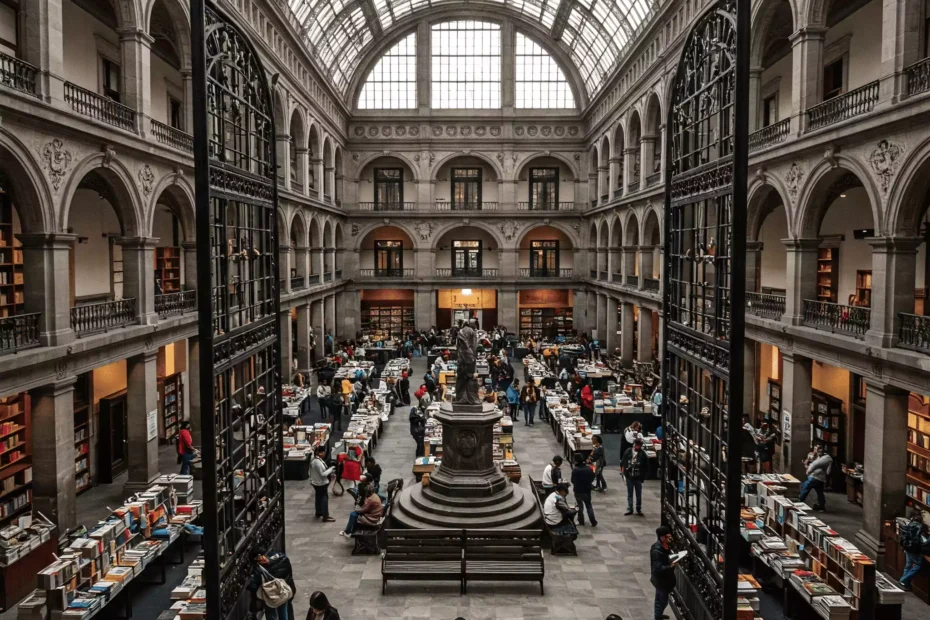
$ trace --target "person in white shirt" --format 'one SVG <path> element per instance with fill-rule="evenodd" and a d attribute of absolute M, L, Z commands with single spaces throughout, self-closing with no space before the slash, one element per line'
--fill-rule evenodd
<path fill-rule="evenodd" d="M 316 390 L 316 395 L 322 418 L 324 421 L 330 419 L 330 413 L 329 402 L 331 394 L 331 388 L 328 381 L 324 381 L 319 384 Z"/>
<path fill-rule="evenodd" d="M 366 352 L 366 351 L 362 346 L 358 346 L 355 350 L 355 358 L 358 360 L 365 360 Z"/>
<path fill-rule="evenodd" d="M 625 431 L 624 435 L 626 442 L 632 446 L 632 445 L 637 438 L 642 438 L 643 436 L 641 431 L 642 427 L 640 422 L 636 421 L 631 424 Z"/>
<path fill-rule="evenodd" d="M 803 483 L 799 497 L 800 502 L 804 502 L 811 491 L 815 491 L 817 495 L 817 501 L 813 507 L 814 510 L 825 511 L 825 489 L 827 477 L 829 473 L 833 463 L 832 457 L 828 454 L 824 453 L 823 446 L 819 445 L 815 449 L 816 458 L 808 465 L 806 472 L 808 476 L 807 480 Z"/>
<path fill-rule="evenodd" d="M 545 467 L 542 479 L 542 487 L 547 493 L 551 493 L 554 490 L 561 480 L 561 472 L 560 467 L 563 462 L 563 458 L 558 455 L 553 457 L 552 462 Z"/>
<path fill-rule="evenodd" d="M 577 534 L 577 529 L 574 524 L 573 520 L 577 510 L 569 507 L 565 499 L 568 494 L 570 484 L 564 483 L 559 483 L 556 488 L 555 491 L 548 496 L 544 504 L 544 517 L 547 525 L 551 531 L 559 535 L 566 536 Z"/>
<path fill-rule="evenodd" d="M 325 522 L 333 522 L 336 520 L 329 515 L 328 494 L 329 478 L 327 474 L 328 468 L 324 459 L 327 449 L 323 446 L 318 446 L 314 452 L 314 457 L 311 462 L 310 471 L 310 482 L 314 489 L 315 495 L 315 503 L 316 517 L 321 519 Z"/>

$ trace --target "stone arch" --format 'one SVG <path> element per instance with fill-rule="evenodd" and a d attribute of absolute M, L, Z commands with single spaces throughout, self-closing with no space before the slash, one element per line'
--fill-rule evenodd
<path fill-rule="evenodd" d="M 413 173 L 415 178 L 409 181 L 416 182 L 419 177 L 419 173 L 418 164 L 410 158 L 408 154 L 398 151 L 380 151 L 382 152 L 372 153 L 360 158 L 354 165 L 355 181 L 359 181 L 359 175 L 362 170 L 373 162 L 381 158 L 388 157 L 393 157 L 403 162 Z"/>
<path fill-rule="evenodd" d="M 609 218 L 610 228 L 609 248 L 613 249 L 622 247 L 623 233 L 623 224 L 619 213 L 614 212 Z"/>
<path fill-rule="evenodd" d="M 184 241 L 192 242 L 196 240 L 195 209 L 194 191 L 190 184 L 181 174 L 173 173 L 163 177 L 153 191 L 154 199 L 146 219 L 146 231 L 153 231 L 155 212 L 158 205 L 165 205 L 177 219 L 180 223 Z"/>
<path fill-rule="evenodd" d="M 589 161 L 588 172 L 589 176 L 596 176 L 598 172 L 599 160 L 599 152 L 598 144 L 594 143 L 589 153 Z"/>
<path fill-rule="evenodd" d="M 661 246 L 663 237 L 662 234 L 661 217 L 656 207 L 650 204 L 646 208 L 642 215 L 642 232 L 640 238 L 640 245 L 648 246 L 652 247 Z"/>
<path fill-rule="evenodd" d="M 588 249 L 596 249 L 597 245 L 598 233 L 598 223 L 596 220 L 592 220 L 588 229 Z"/>
<path fill-rule="evenodd" d="M 497 243 L 499 248 L 513 248 L 511 244 L 507 243 L 500 230 L 495 228 L 491 223 L 469 219 L 467 223 L 460 221 L 441 225 L 441 227 L 433 231 L 429 243 L 429 249 L 433 250 L 437 250 L 440 239 L 445 235 L 461 226 L 467 226 L 481 229 L 488 233 Z"/>
<path fill-rule="evenodd" d="M 160 2 L 163 6 L 178 39 L 177 43 L 179 48 L 177 52 L 182 69 L 190 68 L 191 48 L 190 16 L 189 3 L 182 0 L 148 0 L 144 15 L 144 22 L 146 26 L 146 32 L 155 39 L 159 36 L 159 23 L 153 23 L 153 16 L 158 17 L 154 7 Z"/>
<path fill-rule="evenodd" d="M 577 234 L 572 228 L 567 226 L 560 221 L 550 220 L 551 221 L 542 220 L 531 222 L 525 229 L 521 230 L 517 240 L 516 247 L 520 248 L 520 244 L 529 232 L 537 228 L 544 226 L 548 226 L 558 230 L 566 235 L 572 244 L 572 248 L 568 248 L 572 250 L 580 247 L 580 240 Z"/>
<path fill-rule="evenodd" d="M 524 170 L 535 160 L 544 157 L 548 157 L 559 160 L 567 166 L 573 177 L 573 180 L 579 180 L 579 174 L 575 162 L 565 155 L 561 153 L 546 151 L 539 151 L 527 155 L 523 158 L 516 168 L 515 178 L 519 179 Z"/>
<path fill-rule="evenodd" d="M 310 119 L 309 122 L 307 144 L 309 151 L 310 159 L 321 159 L 322 155 L 319 124 Z"/>
<path fill-rule="evenodd" d="M 417 237 L 414 232 L 408 228 L 406 222 L 396 221 L 391 221 L 388 223 L 379 222 L 364 230 L 359 234 L 352 250 L 359 252 L 374 233 L 382 229 L 389 228 L 394 229 L 405 235 L 406 239 L 403 239 L 404 242 L 410 241 L 410 250 L 420 250 L 422 245 L 418 243 Z"/>
<path fill-rule="evenodd" d="M 625 147 L 625 129 L 622 121 L 618 121 L 613 131 L 613 137 L 612 144 L 613 146 L 612 157 L 617 158 L 623 158 L 623 151 Z"/>
<path fill-rule="evenodd" d="M 300 106 L 295 106 L 291 112 L 289 126 L 289 132 L 295 148 L 306 148 L 307 144 L 305 141 L 307 136 L 305 114 L 303 110 Z"/>
<path fill-rule="evenodd" d="M 290 221 L 288 240 L 289 244 L 295 247 L 304 247 L 308 244 L 307 224 L 306 219 L 301 208 L 295 209 Z"/>
<path fill-rule="evenodd" d="M 288 247 L 290 244 L 290 231 L 288 225 L 289 218 L 283 206 L 279 206 L 276 211 L 276 217 L 278 229 L 278 242 L 280 247 Z"/>
<path fill-rule="evenodd" d="M 448 154 L 436 161 L 430 171 L 430 179 L 435 178 L 443 165 L 458 157 L 474 157 L 483 161 L 491 166 L 497 176 L 497 180 L 505 180 L 504 172 L 499 162 L 485 153 L 477 151 L 465 151 L 463 150 Z"/>
<path fill-rule="evenodd" d="M 142 224 L 144 220 L 142 206 L 143 202 L 134 181 L 134 177 L 126 166 L 110 151 L 92 154 L 76 165 L 62 193 L 62 204 L 59 226 L 62 231 L 67 229 L 71 208 L 75 194 L 82 185 L 91 185 L 102 195 L 109 191 L 108 200 L 112 206 L 120 223 L 123 236 L 131 237 L 142 236 L 146 232 Z"/>
<path fill-rule="evenodd" d="M 660 135 L 660 127 L 662 124 L 662 110 L 660 98 L 655 91 L 650 91 L 646 101 L 645 112 L 645 135 L 652 136 L 658 138 Z"/>
<path fill-rule="evenodd" d="M 624 232 L 623 245 L 626 247 L 634 247 L 640 245 L 640 234 L 639 217 L 635 211 L 631 209 L 627 215 L 623 227 Z"/>
<path fill-rule="evenodd" d="M 770 36 L 776 32 L 780 34 L 786 29 L 790 29 L 787 34 L 791 34 L 798 30 L 798 13 L 795 0 L 762 0 L 752 6 L 751 15 L 751 30 L 753 34 L 750 53 L 750 66 L 761 68 Z M 784 4 L 788 5 L 788 12 L 784 11 Z M 785 17 L 790 17 L 790 23 L 786 22 Z"/>
<path fill-rule="evenodd" d="M 280 88 L 275 88 L 273 95 L 273 105 L 275 125 L 277 132 L 282 132 L 285 127 L 289 127 L 288 120 L 289 120 L 286 115 L 287 111 L 287 104 L 288 98 L 286 93 Z"/>
<path fill-rule="evenodd" d="M 308 224 L 308 235 L 310 247 L 317 250 L 323 247 L 323 241 L 322 237 L 323 231 L 321 217 L 314 215 L 310 217 Z"/>
<path fill-rule="evenodd" d="M 599 141 L 600 146 L 599 151 L 599 159 L 598 161 L 599 167 L 605 167 L 609 166 L 609 162 L 611 150 L 609 137 L 605 134 Z"/>
<path fill-rule="evenodd" d="M 52 232 L 65 229 L 61 224 L 56 226 L 54 204 L 50 188 L 46 181 L 39 164 L 33 158 L 29 150 L 16 137 L 0 125 L 0 185 L 7 191 L 12 190 L 14 207 L 18 214 L 23 232 L 29 233 Z M 58 140 L 53 140 L 45 145 L 42 149 L 50 175 L 54 181 L 57 176 L 56 170 L 63 170 L 66 174 L 71 155 Z"/>
<path fill-rule="evenodd" d="M 598 237 L 598 249 L 605 249 L 609 248 L 610 237 L 609 222 L 607 218 L 605 218 L 600 221 Z"/>
<path fill-rule="evenodd" d="M 822 160 L 808 173 L 806 182 L 798 197 L 798 209 L 793 228 L 795 238 L 812 238 L 817 236 L 821 222 L 832 202 L 829 198 L 830 190 L 847 174 L 852 175 L 864 188 L 869 201 L 876 234 L 881 234 L 882 221 L 880 196 L 872 181 L 872 177 L 858 161 L 844 155 L 835 155 L 835 165 L 826 160 Z"/>
<path fill-rule="evenodd" d="M 788 222 L 788 231 L 792 231 L 792 212 L 787 207 L 791 204 L 786 198 L 786 193 L 775 178 L 766 176 L 764 181 L 755 180 L 750 183 L 747 199 L 747 240 L 758 240 L 762 226 L 767 216 L 781 204 L 785 206 Z"/>
<path fill-rule="evenodd" d="M 334 234 L 331 220 L 327 218 L 324 223 L 323 230 L 323 241 L 325 249 L 333 249 L 335 241 L 334 238 Z"/>
<path fill-rule="evenodd" d="M 630 112 L 628 125 L 628 134 L 629 148 L 638 148 L 638 143 L 642 137 L 641 115 L 638 109 L 634 108 Z"/>
<path fill-rule="evenodd" d="M 143 4 L 145 0 L 106 0 L 111 6 L 119 24 L 118 29 L 141 29 L 147 22 L 147 18 L 148 14 Z"/>
<path fill-rule="evenodd" d="M 918 145 L 904 162 L 891 184 L 886 202 L 887 206 L 882 228 L 883 234 L 902 236 L 916 236 L 923 216 L 927 209 L 927 199 L 930 194 L 930 137 Z"/>

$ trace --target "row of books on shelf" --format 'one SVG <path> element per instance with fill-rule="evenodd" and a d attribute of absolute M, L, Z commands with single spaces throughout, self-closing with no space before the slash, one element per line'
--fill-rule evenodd
<path fill-rule="evenodd" d="M 88 437 L 88 430 L 86 427 L 80 429 L 75 432 L 74 439 L 75 443 L 86 440 Z"/>
<path fill-rule="evenodd" d="M 74 469 L 76 474 L 89 470 L 89 457 L 84 457 L 75 461 Z"/>
<path fill-rule="evenodd" d="M 921 503 L 926 507 L 930 507 L 930 491 L 926 488 L 910 482 L 905 484 L 905 491 L 906 495 Z"/>
<path fill-rule="evenodd" d="M 0 468 L 14 463 L 24 458 L 26 455 L 24 451 L 20 449 L 17 449 L 5 452 L 0 452 Z"/>
<path fill-rule="evenodd" d="M 15 433 L 25 429 L 26 427 L 14 420 L 12 421 L 6 421 L 0 424 L 0 435 L 7 435 Z"/>
<path fill-rule="evenodd" d="M 15 514 L 23 508 L 31 503 L 32 499 L 32 488 L 26 488 L 22 493 L 8 497 L 3 498 L 0 502 L 0 520 L 3 520 Z"/>
<path fill-rule="evenodd" d="M 926 434 L 913 429 L 908 429 L 908 442 L 909 442 L 926 450 L 930 450 L 930 434 Z"/>
<path fill-rule="evenodd" d="M 206 618 L 206 591 L 204 587 L 203 574 L 205 567 L 205 562 L 202 556 L 196 559 L 188 568 L 188 572 L 183 582 L 172 590 L 171 595 L 172 604 L 170 610 L 175 611 L 177 620 L 201 620 Z"/>
<path fill-rule="evenodd" d="M 21 291 L 14 291 L 12 295 L 6 292 L 0 292 L 0 305 L 5 305 L 14 303 L 19 304 L 24 303 L 24 293 Z"/>
<path fill-rule="evenodd" d="M 0 480 L 0 494 L 4 495 L 13 491 L 17 488 L 30 484 L 32 481 L 32 467 L 28 467 L 14 476 L 9 476 Z"/>
<path fill-rule="evenodd" d="M 0 271 L 0 285 L 7 285 L 11 284 L 20 285 L 24 283 L 23 273 L 19 272 L 13 273 L 8 272 L 10 271 Z"/>
<path fill-rule="evenodd" d="M 0 440 L 0 455 L 14 449 L 24 443 L 24 439 L 15 435 L 12 435 Z"/>

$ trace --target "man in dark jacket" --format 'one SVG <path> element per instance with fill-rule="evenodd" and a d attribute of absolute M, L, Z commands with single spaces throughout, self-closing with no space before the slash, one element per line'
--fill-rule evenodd
<path fill-rule="evenodd" d="M 425 420 L 416 407 L 411 407 L 409 416 L 410 428 L 410 432 L 416 442 L 416 457 L 422 457 L 424 454 Z"/>
<path fill-rule="evenodd" d="M 593 450 L 588 460 L 595 466 L 595 483 L 594 490 L 602 492 L 606 492 L 607 488 L 606 481 L 603 474 L 604 468 L 606 465 L 606 457 L 601 435 L 592 435 Z"/>
<path fill-rule="evenodd" d="M 580 454 L 576 453 L 574 459 L 574 466 L 571 476 L 571 482 L 578 507 L 578 519 L 579 525 L 584 525 L 584 510 L 586 510 L 592 527 L 597 527 L 597 521 L 595 517 L 591 500 L 592 488 L 595 479 L 595 475 L 593 471 L 585 462 L 584 457 Z"/>
<path fill-rule="evenodd" d="M 674 570 L 675 565 L 671 560 L 671 546 L 673 539 L 670 529 L 664 525 L 657 528 L 657 542 L 652 545 L 650 552 L 651 576 L 650 582 L 656 588 L 654 615 L 655 620 L 666 620 L 670 617 L 664 614 L 670 594 L 676 586 L 676 578 Z"/>
<path fill-rule="evenodd" d="M 643 442 L 641 438 L 637 438 L 634 442 L 632 447 L 627 449 L 621 460 L 621 473 L 626 477 L 627 491 L 627 510 L 624 514 L 628 516 L 633 514 L 634 502 L 634 492 L 636 503 L 636 516 L 643 516 L 641 508 L 642 484 L 645 478 L 648 467 L 648 457 L 643 449 Z"/>

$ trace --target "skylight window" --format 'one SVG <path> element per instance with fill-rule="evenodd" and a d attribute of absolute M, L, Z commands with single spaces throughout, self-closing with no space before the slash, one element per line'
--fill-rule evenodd
<path fill-rule="evenodd" d="M 358 109 L 417 109 L 416 42 L 416 33 L 411 33 L 392 47 L 378 62 L 370 73 L 359 95 Z"/>
<path fill-rule="evenodd" d="M 432 108 L 437 109 L 500 109 L 501 73 L 501 43 L 500 28 L 499 24 L 471 21 L 453 21 L 434 25 L 432 29 Z"/>
<path fill-rule="evenodd" d="M 515 108 L 544 109 L 570 109 L 575 108 L 574 96 L 562 70 L 549 53 L 533 40 L 519 32 L 516 34 L 515 59 Z"/>

